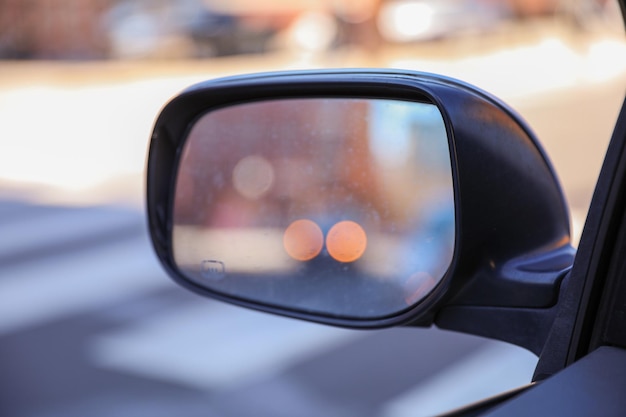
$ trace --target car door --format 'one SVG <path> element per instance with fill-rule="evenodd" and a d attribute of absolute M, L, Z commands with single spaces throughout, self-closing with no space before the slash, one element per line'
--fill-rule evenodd
<path fill-rule="evenodd" d="M 536 375 L 539 379 L 558 371 L 535 387 L 486 416 L 557 415 L 580 416 L 591 415 L 620 416 L 626 409 L 626 402 L 622 394 L 626 381 L 626 353 L 624 339 L 624 287 L 626 283 L 624 249 L 625 240 L 624 217 L 625 198 L 624 187 L 626 178 L 624 146 L 626 142 L 626 110 L 622 108 L 595 192 L 581 241 L 560 311 L 536 370 Z"/>
<path fill-rule="evenodd" d="M 623 415 L 626 409 L 626 400 L 622 394 L 626 381 L 626 347 L 624 313 L 626 290 L 626 258 L 624 254 L 626 239 L 624 211 L 626 204 L 626 106 L 622 106 L 595 190 L 573 267 L 568 277 L 560 309 L 549 338 L 540 357 L 535 376 L 539 383 L 534 387 L 486 415 L 491 416 L 554 415 L 583 416 L 593 415 L 614 416 Z M 622 10 L 626 6 L 622 1 Z"/>

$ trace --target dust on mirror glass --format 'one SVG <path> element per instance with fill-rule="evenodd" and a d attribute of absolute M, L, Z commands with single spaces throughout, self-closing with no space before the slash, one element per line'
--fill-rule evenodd
<path fill-rule="evenodd" d="M 299 311 L 346 318 L 371 319 L 387 316 L 407 309 L 426 297 L 443 278 L 452 260 L 455 238 L 454 195 L 448 139 L 442 116 L 436 106 L 427 103 L 384 99 L 322 98 L 303 98 L 251 102 L 208 112 L 195 123 L 188 136 L 179 166 L 174 203 L 173 251 L 177 266 L 189 280 L 217 292 L 242 299 Z"/>

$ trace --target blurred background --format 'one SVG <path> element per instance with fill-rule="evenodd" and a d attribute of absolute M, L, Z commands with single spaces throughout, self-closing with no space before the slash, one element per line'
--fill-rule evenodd
<path fill-rule="evenodd" d="M 533 127 L 553 161 L 570 205 L 574 238 L 579 239 L 593 189 L 626 88 L 626 44 L 619 6 L 612 0 L 265 0 L 0 0 L 0 370 L 0 414 L 14 416 L 348 416 L 397 417 L 431 415 L 529 382 L 536 359 L 532 354 L 510 345 L 435 329 L 396 329 L 377 331 L 350 331 L 268 316 L 202 299 L 175 286 L 160 269 L 148 242 L 143 204 L 146 151 L 154 118 L 165 101 L 193 82 L 226 75 L 272 70 L 349 67 L 388 67 L 442 73 L 474 84 L 509 102 Z"/>

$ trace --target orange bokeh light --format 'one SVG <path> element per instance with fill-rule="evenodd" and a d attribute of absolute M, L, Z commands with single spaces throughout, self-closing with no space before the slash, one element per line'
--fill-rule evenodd
<path fill-rule="evenodd" d="M 367 246 L 367 235 L 361 226 L 355 222 L 346 220 L 335 224 L 330 230 L 326 238 L 326 246 L 329 254 L 337 261 L 345 263 L 353 262 L 359 259 L 365 251 Z"/>
<path fill-rule="evenodd" d="M 283 240 L 284 247 L 289 256 L 298 261 L 307 261 L 312 259 L 319 255 L 323 247 L 324 239 L 323 233 L 320 227 L 313 221 L 305 219 L 301 219 L 293 222 L 288 226 L 284 233 Z"/>

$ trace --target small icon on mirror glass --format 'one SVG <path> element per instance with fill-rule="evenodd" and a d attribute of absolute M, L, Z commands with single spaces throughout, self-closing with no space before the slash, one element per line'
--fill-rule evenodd
<path fill-rule="evenodd" d="M 213 280 L 221 280 L 225 275 L 225 266 L 223 262 L 214 260 L 206 260 L 201 262 L 201 276 L 206 279 Z"/>

